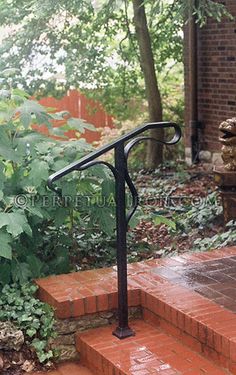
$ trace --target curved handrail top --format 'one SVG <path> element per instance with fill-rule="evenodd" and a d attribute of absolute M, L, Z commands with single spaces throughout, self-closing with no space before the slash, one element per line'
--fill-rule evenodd
<path fill-rule="evenodd" d="M 104 146 L 99 149 L 92 152 L 78 160 L 72 163 L 58 171 L 49 176 L 48 181 L 47 179 L 47 184 L 50 189 L 54 190 L 53 185 L 52 187 L 53 182 L 70 173 L 73 171 L 78 170 L 84 165 L 90 162 L 105 153 L 111 150 L 120 144 L 127 141 L 145 131 L 150 129 L 173 128 L 175 129 L 175 133 L 173 138 L 169 141 L 164 142 L 167 144 L 169 143 L 174 144 L 178 142 L 181 136 L 181 131 L 180 127 L 176 123 L 168 122 L 154 122 L 148 123 L 142 125 L 122 136 L 116 140 Z"/>

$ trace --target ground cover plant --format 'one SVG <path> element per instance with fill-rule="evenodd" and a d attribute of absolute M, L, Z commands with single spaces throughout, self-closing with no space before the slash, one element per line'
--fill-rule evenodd
<path fill-rule="evenodd" d="M 140 207 L 129 228 L 128 235 L 128 261 L 130 262 L 175 255 L 191 251 L 207 251 L 213 249 L 235 244 L 235 223 L 231 222 L 225 227 L 223 223 L 223 215 L 220 195 L 215 186 L 212 172 L 199 165 L 189 168 L 179 161 L 178 164 L 168 163 L 160 169 L 151 172 L 144 170 L 132 173 L 140 198 Z M 108 266 L 116 263 L 115 235 L 108 236 L 102 232 L 97 231 L 92 236 L 85 232 L 76 236 L 77 246 L 76 251 L 71 253 L 73 262 L 78 270 Z"/>
<path fill-rule="evenodd" d="M 21 330 L 24 337 L 24 342 L 19 346 L 18 351 L 12 350 L 8 350 L 0 351 L 0 368 L 1 374 L 12 374 L 17 375 L 18 373 L 31 371 L 35 368 L 40 368 L 44 363 L 50 364 L 50 360 L 54 358 L 58 353 L 50 347 L 49 341 L 55 336 L 54 323 L 54 313 L 52 308 L 48 305 L 38 300 L 35 295 L 37 289 L 36 285 L 28 284 L 20 285 L 12 284 L 10 285 L 5 285 L 1 291 L 0 304 L 0 322 L 11 322 L 15 328 Z"/>
<path fill-rule="evenodd" d="M 234 223 L 229 223 L 229 226 L 225 228 L 223 224 L 223 215 L 220 195 L 216 188 L 214 181 L 212 172 L 199 166 L 190 168 L 169 166 L 163 170 L 155 173 L 139 176 L 137 181 L 140 186 L 146 202 L 145 196 L 149 195 L 148 204 L 143 208 L 147 213 L 151 211 L 153 220 L 143 220 L 136 228 L 133 234 L 133 238 L 137 244 L 145 244 L 154 257 L 168 256 L 191 251 L 203 251 L 221 247 L 226 244 L 234 244 L 235 241 L 233 233 Z M 169 222 L 155 223 L 155 215 L 162 215 L 171 221 Z M 144 187 L 148 185 L 156 176 L 156 182 L 152 188 Z"/>

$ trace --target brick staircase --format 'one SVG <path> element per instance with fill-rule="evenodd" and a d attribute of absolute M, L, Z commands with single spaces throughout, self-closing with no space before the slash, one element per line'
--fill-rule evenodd
<path fill-rule="evenodd" d="M 192 375 L 202 375 L 207 374 L 218 375 L 222 375 L 227 373 L 214 364 L 186 346 L 167 333 L 162 329 L 144 321 L 132 321 L 132 326 L 136 332 L 136 336 L 122 341 L 111 335 L 113 327 L 101 328 L 89 331 L 85 333 L 77 335 L 76 342 L 78 350 L 81 356 L 81 362 L 90 368 L 94 373 L 107 375 L 118 374 L 124 374 L 146 375 L 150 374 L 171 375 L 185 374 Z"/>
<path fill-rule="evenodd" d="M 119 375 L 123 374 L 144 375 L 152 374 L 165 375 L 205 375 L 236 374 L 236 313 L 201 295 L 194 290 L 191 285 L 180 285 L 175 273 L 182 267 L 194 268 L 198 264 L 213 267 L 212 260 L 217 266 L 223 258 L 226 267 L 232 268 L 230 264 L 235 264 L 235 279 L 236 277 L 236 247 L 232 247 L 210 253 L 189 255 L 161 260 L 153 260 L 129 265 L 128 273 L 129 277 L 129 307 L 141 307 L 142 319 L 131 320 L 130 325 L 136 332 L 135 336 L 122 340 L 118 339 L 112 335 L 113 325 L 86 330 L 76 334 L 76 348 L 80 355 L 80 362 L 77 366 L 74 373 L 71 371 L 55 373 L 55 375 L 84 375 L 84 366 L 90 370 L 92 374 L 107 375 Z M 77 319 L 86 315 L 117 309 L 116 269 L 110 268 L 76 273 L 51 277 L 38 280 L 40 298 L 55 307 L 55 314 L 60 319 Z M 167 265 L 170 271 L 165 274 Z M 234 276 L 231 271 L 231 279 Z"/>

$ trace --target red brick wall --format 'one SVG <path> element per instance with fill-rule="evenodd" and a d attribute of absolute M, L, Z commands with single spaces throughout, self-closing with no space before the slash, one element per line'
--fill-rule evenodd
<path fill-rule="evenodd" d="M 213 20 L 209 19 L 207 25 L 198 31 L 198 87 L 199 121 L 203 122 L 204 127 L 201 138 L 201 150 L 219 151 L 220 146 L 218 139 L 219 136 L 218 127 L 220 123 L 227 118 L 236 116 L 236 21 L 225 19 L 220 23 Z M 189 123 L 188 112 L 188 91 L 189 87 L 188 76 L 188 63 L 187 52 L 188 36 L 185 32 L 186 38 L 185 47 L 185 64 L 186 68 L 185 73 L 186 107 L 185 122 L 187 128 Z M 225 0 L 224 3 L 232 15 L 236 16 L 236 0 Z M 186 128 L 186 145 L 189 146 L 189 132 Z"/>

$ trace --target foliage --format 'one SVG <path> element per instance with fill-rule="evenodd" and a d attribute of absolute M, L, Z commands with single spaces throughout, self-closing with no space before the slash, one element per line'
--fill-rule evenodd
<path fill-rule="evenodd" d="M 224 247 L 228 245 L 235 245 L 236 241 L 236 223 L 233 221 L 231 221 L 226 224 L 226 228 L 227 230 L 222 233 L 217 234 L 211 237 L 199 238 L 194 241 L 194 246 L 193 250 L 198 251 L 207 251 L 211 249 L 215 249 Z"/>
<path fill-rule="evenodd" d="M 93 233 L 86 231 L 82 233 L 78 231 L 74 233 L 74 240 L 77 245 L 70 253 L 72 261 L 76 268 L 76 270 L 96 268 L 100 268 L 106 266 L 110 266 L 116 263 L 116 241 L 114 233 L 110 236 L 101 231 L 98 230 Z"/>
<path fill-rule="evenodd" d="M 225 7 L 210 0 L 186 1 L 145 0 L 142 7 L 147 15 L 147 32 L 151 40 L 150 53 L 145 52 L 140 46 L 140 39 L 134 15 L 135 1 L 118 1 L 114 0 L 96 1 L 83 0 L 78 3 L 76 0 L 63 0 L 59 2 L 46 0 L 20 1 L 13 0 L 6 3 L 0 2 L 0 24 L 9 26 L 9 35 L 4 37 L 0 50 L 1 56 L 0 69 L 12 67 L 19 71 L 18 77 L 21 84 L 29 89 L 31 94 L 38 96 L 49 94 L 56 96 L 71 87 L 76 87 L 103 103 L 107 110 L 120 120 L 138 117 L 142 114 L 143 104 L 146 98 L 149 103 L 147 111 L 150 111 L 151 98 L 158 92 L 156 102 L 159 109 L 155 118 L 149 113 L 151 121 L 162 121 L 162 100 L 159 88 L 159 77 L 165 68 L 176 62 L 182 62 L 183 35 L 182 30 L 185 19 L 195 12 L 197 21 L 202 25 L 206 22 L 206 17 L 213 17 L 220 21 L 223 16 L 228 15 Z M 155 166 L 153 155 L 157 156 L 156 161 L 162 162 L 162 149 L 153 148 L 148 154 L 147 164 L 151 167 Z M 157 77 L 157 81 L 155 93 L 145 96 L 149 91 L 146 86 L 148 77 L 155 82 Z M 155 68 L 146 73 L 141 62 L 145 58 L 141 55 L 149 56 L 147 63 L 151 67 L 154 63 Z M 23 70 L 25 79 L 19 77 Z M 59 73 L 64 79 L 57 79 Z M 182 111 L 180 102 L 179 110 Z"/>
<path fill-rule="evenodd" d="M 0 19 L 2 25 L 11 25 L 9 35 L 4 39 L 0 49 L 2 58 L 0 68 L 4 69 L 9 66 L 17 69 L 16 75 L 23 86 L 33 94 L 41 95 L 45 92 L 56 95 L 73 85 L 85 90 L 87 95 L 94 96 L 104 103 L 107 109 L 122 119 L 130 117 L 133 113 L 134 101 L 136 105 L 135 112 L 142 112 L 142 100 L 145 96 L 144 83 L 140 68 L 138 49 L 134 28 L 131 4 L 125 1 L 116 6 L 114 1 L 102 2 L 94 8 L 90 1 L 86 1 L 64 0 L 59 3 L 50 0 L 36 1 L 29 2 L 24 0 L 20 3 L 15 0 L 7 3 L 0 2 Z M 145 4 L 149 22 L 157 72 L 162 72 L 168 60 L 182 61 L 182 20 L 177 13 L 178 9 L 163 1 L 151 2 L 146 0 Z M 54 78 L 59 69 L 65 77 L 65 82 L 60 82 Z M 21 79 L 22 70 L 26 79 Z"/>
<path fill-rule="evenodd" d="M 69 260 L 69 250 L 73 245 L 73 231 L 75 226 L 87 227 L 96 226 L 109 233 L 113 230 L 112 211 L 103 209 L 96 204 L 96 197 L 100 197 L 101 191 L 105 196 L 113 186 L 109 182 L 109 175 L 104 167 L 94 168 L 90 171 L 70 175 L 70 177 L 58 184 L 65 198 L 63 202 L 46 188 L 46 181 L 49 175 L 90 151 L 92 147 L 82 138 L 69 142 L 48 138 L 39 133 L 32 128 L 32 124 L 46 124 L 51 135 L 59 135 L 63 138 L 64 131 L 72 128 L 79 132 L 86 128 L 92 129 L 91 125 L 85 124 L 82 120 L 69 117 L 67 123 L 60 128 L 52 128 L 52 121 L 64 121 L 65 113 L 48 114 L 42 106 L 32 100 L 20 89 L 5 89 L 1 90 L 0 103 L 0 244 L 0 285 L 12 282 L 22 283 L 33 277 L 38 277 L 52 272 L 57 273 L 68 271 L 70 267 Z M 93 199 L 95 203 L 89 205 L 86 198 Z M 61 225 L 66 225 L 66 234 L 60 229 Z"/>
<path fill-rule="evenodd" d="M 8 2 L 0 1 L 0 24 L 9 26 L 9 33 L 4 38 L 0 49 L 1 55 L 0 69 L 11 67 L 16 68 L 15 74 L 20 82 L 32 93 L 42 94 L 46 92 L 57 95 L 68 87 L 78 85 L 80 89 L 89 90 L 88 95 L 96 96 L 106 104 L 107 109 L 123 119 L 129 117 L 133 112 L 133 104 L 136 100 L 136 111 L 142 112 L 142 100 L 145 96 L 144 84 L 141 72 L 137 42 L 133 23 L 132 2 L 111 0 L 103 1 L 89 1 L 63 0 L 59 2 L 48 0 L 19 1 L 13 0 Z M 224 6 L 211 0 L 198 0 L 193 7 L 192 1 L 182 1 L 145 0 L 145 6 L 155 60 L 156 71 L 160 74 L 168 64 L 182 60 L 182 30 L 185 14 L 195 13 L 198 21 L 201 25 L 205 23 L 207 17 L 213 17 L 220 21 L 222 17 L 228 14 Z M 66 77 L 64 82 L 57 80 L 56 75 L 59 71 Z M 23 71 L 25 79 L 21 77 Z"/>
<path fill-rule="evenodd" d="M 205 198 L 201 199 L 202 198 L 196 199 L 196 205 L 192 207 L 186 212 L 177 219 L 177 225 L 181 228 L 182 226 L 187 232 L 190 228 L 197 227 L 200 229 L 212 222 L 220 215 L 221 215 L 223 210 L 222 206 L 219 202 L 218 193 L 214 192 L 210 194 Z"/>
<path fill-rule="evenodd" d="M 153 219 L 154 223 L 157 225 L 164 224 L 168 227 L 169 227 L 173 230 L 177 229 L 176 228 L 176 223 L 172 220 L 169 219 L 164 216 L 160 215 L 155 215 Z"/>
<path fill-rule="evenodd" d="M 227 231 L 222 231 L 220 224 L 222 220 L 222 206 L 220 201 L 218 192 L 209 193 L 205 196 L 201 196 L 200 191 L 206 193 L 206 186 L 202 185 L 197 192 L 200 196 L 194 195 L 194 191 L 187 196 L 186 193 L 180 194 L 179 191 L 187 191 L 191 181 L 193 175 L 183 170 L 184 166 L 170 161 L 162 170 L 157 170 L 149 176 L 146 172 L 139 181 L 140 173 L 134 173 L 140 197 L 141 208 L 138 210 L 138 214 L 131 220 L 128 233 L 128 262 L 139 261 L 153 256 L 160 257 L 178 254 L 179 242 L 183 242 L 184 249 L 190 245 L 189 250 L 198 251 L 204 251 L 223 246 L 235 244 L 235 223 L 230 223 L 227 227 Z M 102 232 L 94 234 L 92 237 L 86 233 L 76 235 L 79 251 L 76 250 L 73 255 L 74 262 L 79 266 L 78 269 L 90 268 L 92 263 L 94 267 L 110 265 L 115 264 L 115 241 L 114 237 L 105 237 Z M 178 192 L 176 197 L 180 197 L 180 201 L 175 201 L 175 192 L 176 188 Z M 162 202 L 160 207 L 156 205 L 159 200 Z M 152 187 L 148 187 L 148 181 L 152 183 Z M 162 198 L 166 200 L 163 208 L 162 206 L 163 202 Z M 173 169 L 177 171 L 173 176 Z M 209 234 L 214 234 L 210 237 L 209 238 Z"/>
<path fill-rule="evenodd" d="M 189 14 L 194 14 L 196 18 L 196 22 L 200 25 L 200 27 L 204 26 L 206 23 L 208 18 L 213 18 L 217 20 L 220 23 L 223 17 L 227 17 L 231 19 L 233 19 L 232 15 L 229 13 L 227 9 L 223 3 L 216 2 L 213 0 L 199 0 L 195 1 L 191 0 L 189 1 L 182 1 L 176 2 L 179 9 L 182 14 L 185 15 L 185 18 L 188 18 Z"/>
<path fill-rule="evenodd" d="M 183 65 L 174 61 L 168 66 L 164 68 L 159 76 L 159 80 L 160 88 L 162 93 L 163 109 L 164 110 L 163 117 L 164 121 L 168 121 L 170 119 L 174 122 L 178 123 L 179 125 L 183 125 L 184 111 L 184 97 L 183 74 Z"/>
<path fill-rule="evenodd" d="M 29 345 L 34 349 L 40 362 L 42 363 L 47 361 L 54 356 L 54 352 L 49 347 L 48 340 L 53 337 L 55 337 L 53 311 L 51 307 L 35 298 L 35 294 L 38 288 L 34 285 L 27 284 L 20 286 L 16 284 L 12 284 L 10 285 L 5 285 L 1 291 L 0 304 L 0 321 L 10 321 L 12 322 L 23 331 L 26 342 Z"/>
<path fill-rule="evenodd" d="M 135 174 L 136 182 L 140 197 L 140 203 L 145 212 L 141 223 L 136 222 L 132 235 L 133 241 L 133 245 L 143 253 L 143 258 L 152 256 L 159 257 L 181 253 L 185 251 L 200 250 L 204 249 L 208 243 L 211 244 L 210 235 L 217 240 L 216 245 L 223 243 L 228 234 L 224 234 L 222 208 L 219 192 L 214 191 L 214 184 L 211 174 L 197 171 L 193 169 L 187 170 L 182 163 L 167 162 L 164 168 L 161 168 L 151 173 L 139 173 Z M 155 224 L 155 215 L 157 219 Z M 203 237 L 207 238 L 206 242 Z M 229 243 L 231 244 L 229 235 Z M 201 240 L 203 244 L 201 247 Z"/>

